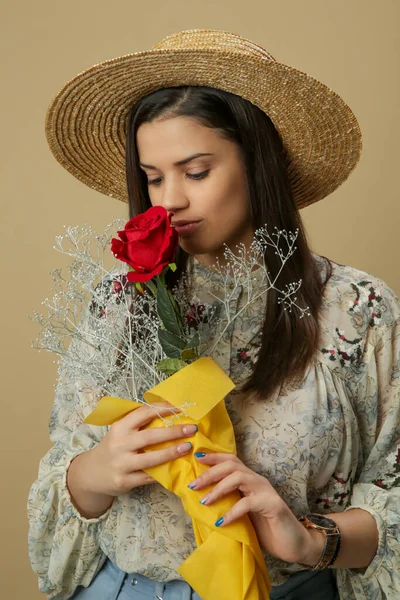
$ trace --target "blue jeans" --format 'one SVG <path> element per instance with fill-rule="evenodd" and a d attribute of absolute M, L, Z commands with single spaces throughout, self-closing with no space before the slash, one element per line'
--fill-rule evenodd
<path fill-rule="evenodd" d="M 164 583 L 160 583 L 136 573 L 128 574 L 119 569 L 112 561 L 107 560 L 88 588 L 79 586 L 72 598 L 74 600 L 201 600 L 200 596 L 194 592 L 189 584 L 182 580 L 175 580 Z"/>
<path fill-rule="evenodd" d="M 71 600 L 201 600 L 200 596 L 183 580 L 174 580 L 163 584 L 138 574 L 128 574 L 119 569 L 113 562 L 107 560 L 88 588 L 78 587 Z M 320 572 L 302 571 L 293 575 L 282 585 L 273 587 L 270 596 L 271 600 L 328 600 L 339 600 L 334 572 L 328 569 Z"/>

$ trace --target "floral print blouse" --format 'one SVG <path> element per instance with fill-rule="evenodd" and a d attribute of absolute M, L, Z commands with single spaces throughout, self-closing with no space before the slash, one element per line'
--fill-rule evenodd
<path fill-rule="evenodd" d="M 240 315 L 218 345 L 213 357 L 239 386 L 225 401 L 234 427 L 239 458 L 252 470 L 267 477 L 297 516 L 309 512 L 327 513 L 362 508 L 375 516 L 379 532 L 379 547 L 375 557 L 364 573 L 346 569 L 335 569 L 340 600 L 379 600 L 400 598 L 400 303 L 394 293 L 382 280 L 354 268 L 333 263 L 333 273 L 325 289 L 321 316 L 322 336 L 316 357 L 300 386 L 278 392 L 272 400 L 261 403 L 240 392 L 240 385 L 248 376 L 258 353 L 265 298 Z M 30 561 L 39 579 L 39 589 L 50 598 L 66 599 L 72 596 L 78 585 L 88 586 L 108 556 L 125 572 L 136 572 L 162 582 L 181 578 L 176 569 L 196 547 L 190 517 L 184 512 L 180 499 L 157 483 L 139 487 L 117 498 L 108 511 L 99 518 L 84 519 L 72 504 L 66 484 L 66 474 L 72 458 L 98 444 L 108 429 L 81 424 L 83 420 L 93 409 L 102 394 L 81 381 L 72 381 L 65 369 L 58 382 L 50 424 L 51 439 L 54 445 L 41 460 L 38 477 L 31 489 L 28 503 Z M 220 276 L 193 261 L 193 300 L 204 305 L 212 303 L 212 295 L 222 295 Z M 283 562 L 265 554 L 272 584 L 277 586 L 301 567 Z M 240 285 L 233 299 L 233 310 L 238 311 L 243 295 Z M 326 261 L 314 254 L 323 277 Z"/>

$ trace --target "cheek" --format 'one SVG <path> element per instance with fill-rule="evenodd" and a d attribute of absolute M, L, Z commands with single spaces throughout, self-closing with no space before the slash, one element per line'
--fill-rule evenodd
<path fill-rule="evenodd" d="M 250 221 L 250 207 L 248 197 L 246 191 L 242 189 L 242 182 L 238 181 L 236 185 L 229 187 L 223 195 L 216 200 L 215 204 L 215 208 L 213 212 L 213 225 L 217 224 L 221 230 L 225 235 L 228 231 L 232 231 L 246 226 Z"/>
<path fill-rule="evenodd" d="M 230 169 L 229 173 L 223 172 L 216 173 L 196 189 L 191 188 L 190 203 L 193 210 L 192 214 L 204 219 L 204 225 L 195 236 L 180 239 L 180 246 L 190 254 L 200 254 L 220 250 L 224 243 L 238 243 L 247 237 L 248 231 L 251 226 L 250 208 L 246 181 L 239 166 L 234 169 Z"/>
<path fill-rule="evenodd" d="M 148 195 L 150 202 L 151 206 L 157 206 L 161 204 L 159 197 L 157 193 L 154 189 L 151 188 L 154 186 L 148 186 Z"/>
<path fill-rule="evenodd" d="M 216 220 L 222 224 L 226 222 L 237 222 L 245 219 L 249 213 L 249 206 L 247 189 L 244 178 L 241 173 L 236 171 L 234 174 L 224 176 L 216 174 L 215 178 L 211 178 L 207 185 L 207 189 L 201 190 L 196 199 L 206 210 L 206 217 L 210 222 Z"/>

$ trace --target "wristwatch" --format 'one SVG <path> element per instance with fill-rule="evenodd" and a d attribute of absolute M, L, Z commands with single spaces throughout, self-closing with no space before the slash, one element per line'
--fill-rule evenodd
<path fill-rule="evenodd" d="M 340 541 L 341 537 L 339 528 L 333 520 L 323 515 L 312 513 L 299 517 L 298 519 L 306 528 L 316 530 L 325 536 L 325 545 L 320 558 L 316 565 L 307 565 L 300 563 L 298 564 L 308 570 L 317 571 L 327 568 L 332 565 L 336 559 L 338 555 L 340 547 Z"/>

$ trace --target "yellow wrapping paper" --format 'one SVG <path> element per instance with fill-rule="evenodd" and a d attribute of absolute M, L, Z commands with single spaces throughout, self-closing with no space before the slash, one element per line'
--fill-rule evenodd
<path fill-rule="evenodd" d="M 233 382 L 211 358 L 201 358 L 168 378 L 144 394 L 146 402 L 151 403 L 163 400 L 177 407 L 184 405 L 187 416 L 179 413 L 179 422 L 184 423 L 196 423 L 200 429 L 190 440 L 193 445 L 193 452 L 169 462 L 144 470 L 164 487 L 180 497 L 185 510 L 192 518 L 197 548 L 177 570 L 203 600 L 268 600 L 271 587 L 263 556 L 254 530 L 248 515 L 220 528 L 215 527 L 216 520 L 224 515 L 241 497 L 238 491 L 229 494 L 209 506 L 201 505 L 199 501 L 213 486 L 198 491 L 189 489 L 186 485 L 210 468 L 195 459 L 194 452 L 220 452 L 237 454 L 233 427 L 225 407 L 224 398 L 234 387 Z M 143 404 L 112 397 L 103 397 L 93 412 L 85 419 L 85 423 L 102 426 L 111 424 Z M 169 441 L 147 447 L 146 451 L 162 449 L 173 443 Z M 144 428 L 162 427 L 165 423 L 157 417 Z"/>

